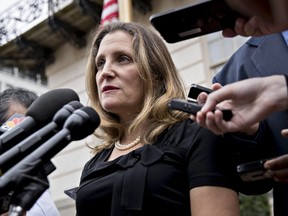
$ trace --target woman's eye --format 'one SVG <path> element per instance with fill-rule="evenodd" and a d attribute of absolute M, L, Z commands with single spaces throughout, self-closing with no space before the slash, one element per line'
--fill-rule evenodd
<path fill-rule="evenodd" d="M 96 62 L 96 66 L 98 70 L 102 68 L 103 68 L 105 62 L 103 61 L 105 60 L 99 60 Z"/>
<path fill-rule="evenodd" d="M 130 57 L 126 56 L 120 56 L 118 60 L 120 62 L 130 62 L 131 61 Z"/>

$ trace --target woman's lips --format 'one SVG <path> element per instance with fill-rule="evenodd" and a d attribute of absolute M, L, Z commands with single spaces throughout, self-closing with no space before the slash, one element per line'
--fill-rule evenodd
<path fill-rule="evenodd" d="M 114 86 L 104 86 L 102 89 L 102 93 L 113 90 L 115 90 L 120 89 Z"/>

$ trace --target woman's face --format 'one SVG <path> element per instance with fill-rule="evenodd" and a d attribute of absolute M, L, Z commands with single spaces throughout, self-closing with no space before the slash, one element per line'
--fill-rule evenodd
<path fill-rule="evenodd" d="M 139 75 L 137 65 L 132 58 L 133 51 L 132 46 L 132 39 L 130 35 L 122 31 L 116 31 L 108 34 L 104 37 L 100 45 L 95 61 L 96 66 L 98 71 L 96 75 L 96 80 L 98 88 L 98 93 L 101 104 L 104 110 L 115 114 L 122 118 L 137 114 L 141 110 L 143 98 L 144 98 L 143 83 Z"/>

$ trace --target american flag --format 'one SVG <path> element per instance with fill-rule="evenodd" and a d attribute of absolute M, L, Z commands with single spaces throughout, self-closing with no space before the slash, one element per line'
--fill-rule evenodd
<path fill-rule="evenodd" d="M 114 21 L 118 21 L 119 17 L 118 6 L 118 1 L 116 0 L 104 0 L 103 4 L 103 8 L 101 16 L 101 25 L 105 25 L 106 24 Z"/>

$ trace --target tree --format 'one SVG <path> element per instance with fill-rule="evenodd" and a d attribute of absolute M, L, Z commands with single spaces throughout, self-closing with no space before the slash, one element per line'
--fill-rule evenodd
<path fill-rule="evenodd" d="M 271 210 L 270 212 L 271 207 L 269 203 L 269 199 L 268 194 L 258 195 L 257 196 L 251 195 L 247 196 L 242 194 L 241 193 L 239 197 L 240 203 L 240 215 L 243 216 L 271 216 Z"/>

